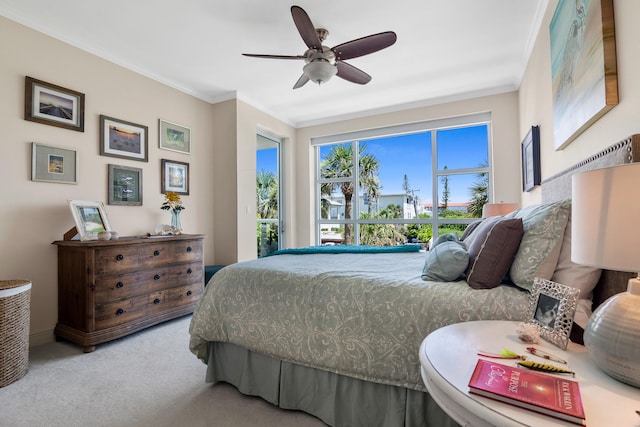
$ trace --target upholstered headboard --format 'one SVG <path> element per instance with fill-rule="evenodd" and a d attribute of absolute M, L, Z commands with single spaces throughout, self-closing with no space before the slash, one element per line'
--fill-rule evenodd
<path fill-rule="evenodd" d="M 611 166 L 640 161 L 640 134 L 635 134 L 582 161 L 549 178 L 542 181 L 542 203 L 548 203 L 571 198 L 571 176 L 576 173 Z M 613 295 L 625 291 L 627 287 L 627 280 L 635 274 L 608 270 L 604 270 L 599 282 L 594 290 L 593 301 L 593 309 Z"/>

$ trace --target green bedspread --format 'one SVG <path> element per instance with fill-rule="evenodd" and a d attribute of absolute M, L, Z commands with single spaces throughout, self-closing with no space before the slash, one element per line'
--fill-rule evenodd
<path fill-rule="evenodd" d="M 206 363 L 210 341 L 230 342 L 260 353 L 298 364 L 321 369 L 369 381 L 400 386 L 418 390 L 425 390 L 420 374 L 418 351 L 420 344 L 426 335 L 439 327 L 458 322 L 486 319 L 524 320 L 528 304 L 528 293 L 509 286 L 501 286 L 488 290 L 473 290 L 464 282 L 426 282 L 421 279 L 425 253 L 344 253 L 340 254 L 281 255 L 230 265 L 219 271 L 210 281 L 192 319 L 190 327 L 190 350 Z"/>

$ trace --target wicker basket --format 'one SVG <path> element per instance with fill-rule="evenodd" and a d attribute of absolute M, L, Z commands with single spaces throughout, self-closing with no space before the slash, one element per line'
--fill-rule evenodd
<path fill-rule="evenodd" d="M 0 280 L 0 387 L 6 386 L 18 380 L 26 374 L 28 367 L 30 318 L 30 304 L 31 282 L 27 280 Z"/>

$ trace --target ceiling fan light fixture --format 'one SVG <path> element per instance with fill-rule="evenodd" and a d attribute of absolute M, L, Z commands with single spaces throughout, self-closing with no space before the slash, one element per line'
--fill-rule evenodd
<path fill-rule="evenodd" d="M 335 65 L 324 59 L 316 59 L 306 64 L 303 68 L 303 72 L 308 76 L 310 80 L 320 85 L 320 84 L 325 83 L 331 79 L 337 72 L 337 68 Z"/>

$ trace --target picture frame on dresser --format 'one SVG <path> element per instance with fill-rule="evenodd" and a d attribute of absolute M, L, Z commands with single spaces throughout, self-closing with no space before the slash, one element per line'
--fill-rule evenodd
<path fill-rule="evenodd" d="M 143 171 L 142 168 L 139 168 L 110 164 L 108 166 L 108 205 L 115 205 L 141 206 L 143 199 L 142 175 Z"/>
<path fill-rule="evenodd" d="M 532 126 L 530 130 L 521 143 L 522 161 L 522 169 L 523 191 L 527 192 L 532 190 L 541 183 L 540 149 L 540 130 L 539 126 Z"/>
<path fill-rule="evenodd" d="M 79 166 L 78 154 L 76 150 L 41 144 L 34 142 L 32 144 L 32 181 L 72 184 L 78 184 L 78 164 Z"/>
<path fill-rule="evenodd" d="M 27 76 L 25 78 L 25 111 L 24 118 L 25 120 L 77 131 L 84 132 L 85 95 L 86 94 Z"/>
<path fill-rule="evenodd" d="M 159 119 L 159 148 L 186 154 L 191 154 L 191 129 L 185 126 L 174 123 L 161 119 Z"/>
<path fill-rule="evenodd" d="M 148 162 L 148 127 L 143 125 L 102 115 L 100 115 L 100 155 L 127 159 Z"/>
<path fill-rule="evenodd" d="M 530 296 L 529 305 L 526 318 L 528 323 L 535 324 L 539 329 L 541 337 L 565 351 L 568 345 L 579 293 L 579 289 L 568 286 L 548 280 L 535 277 Z"/>
<path fill-rule="evenodd" d="M 182 195 L 189 195 L 189 163 L 165 159 L 161 159 L 161 193 L 164 194 L 169 191 Z"/>
<path fill-rule="evenodd" d="M 81 240 L 96 240 L 99 232 L 106 231 L 112 231 L 103 203 L 96 201 L 70 200 L 69 204 L 76 226 L 77 232 Z"/>

